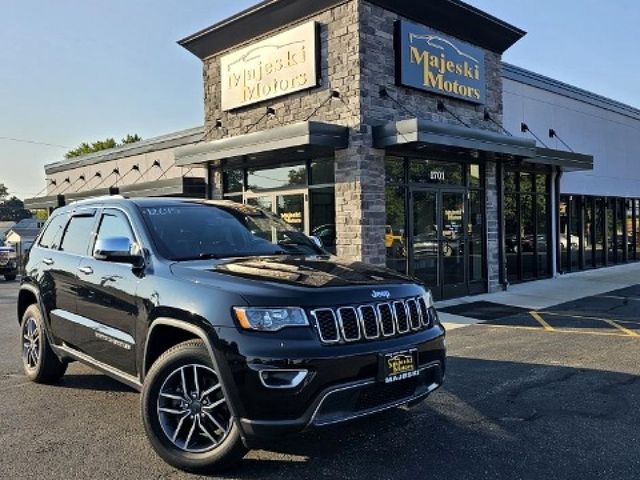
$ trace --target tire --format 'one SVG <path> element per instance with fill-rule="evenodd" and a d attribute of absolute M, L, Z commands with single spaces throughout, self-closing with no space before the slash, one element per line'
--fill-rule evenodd
<path fill-rule="evenodd" d="M 169 464 L 184 471 L 195 473 L 206 473 L 228 469 L 240 462 L 247 452 L 241 438 L 239 429 L 231 414 L 218 377 L 205 344 L 199 340 L 192 340 L 180 344 L 168 350 L 154 363 L 144 383 L 141 401 L 142 416 L 148 438 L 156 453 Z"/>
<path fill-rule="evenodd" d="M 67 368 L 68 364 L 59 360 L 51 348 L 46 333 L 42 315 L 38 306 L 34 304 L 28 307 L 23 315 L 21 323 L 22 358 L 24 370 L 27 377 L 33 382 L 46 384 L 55 383 L 63 376 Z"/>
<path fill-rule="evenodd" d="M 6 275 L 4 276 L 6 281 L 11 282 L 16 280 L 17 276 L 14 274 L 10 274 L 12 275 Z"/>

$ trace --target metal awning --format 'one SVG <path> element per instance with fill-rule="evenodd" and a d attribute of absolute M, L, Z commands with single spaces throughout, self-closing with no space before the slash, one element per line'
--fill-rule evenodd
<path fill-rule="evenodd" d="M 185 166 L 203 164 L 224 160 L 258 160 L 262 158 L 271 157 L 276 152 L 280 155 L 287 155 L 287 159 L 293 159 L 303 155 L 332 155 L 336 149 L 343 149 L 348 147 L 348 128 L 339 125 L 310 121 L 284 126 L 262 131 L 179 148 L 175 153 L 176 166 Z"/>
<path fill-rule="evenodd" d="M 24 201 L 25 208 L 29 210 L 36 210 L 41 209 L 45 210 L 54 209 L 64 206 L 64 195 L 54 195 L 52 196 L 47 196 L 37 197 L 26 199 Z"/>
<path fill-rule="evenodd" d="M 373 128 L 374 147 L 382 149 L 410 151 L 420 149 L 427 145 L 448 149 L 460 149 L 501 154 L 522 158 L 530 158 L 536 156 L 536 141 L 509 136 L 486 130 L 455 125 L 416 118 L 388 123 L 384 125 Z"/>
<path fill-rule="evenodd" d="M 181 197 L 206 198 L 206 182 L 204 178 L 192 177 L 181 177 L 179 178 L 173 178 L 122 186 L 118 188 L 120 194 L 126 197 Z"/>
<path fill-rule="evenodd" d="M 545 148 L 536 148 L 536 156 L 525 160 L 529 163 L 551 165 L 559 167 L 564 171 L 576 171 L 593 170 L 594 166 L 594 157 L 590 155 Z"/>

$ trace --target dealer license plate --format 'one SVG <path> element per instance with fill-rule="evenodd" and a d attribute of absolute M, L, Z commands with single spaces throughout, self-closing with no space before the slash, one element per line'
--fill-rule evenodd
<path fill-rule="evenodd" d="M 415 377 L 419 375 L 418 366 L 418 354 L 417 350 L 413 349 L 404 351 L 379 355 L 379 379 L 385 383 L 391 383 Z"/>

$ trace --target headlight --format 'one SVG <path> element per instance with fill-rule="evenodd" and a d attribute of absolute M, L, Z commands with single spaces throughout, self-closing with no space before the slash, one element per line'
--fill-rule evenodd
<path fill-rule="evenodd" d="M 235 307 L 234 312 L 241 327 L 246 330 L 252 330 L 270 332 L 275 332 L 287 327 L 299 327 L 310 326 L 305 312 L 300 308 L 265 308 Z"/>

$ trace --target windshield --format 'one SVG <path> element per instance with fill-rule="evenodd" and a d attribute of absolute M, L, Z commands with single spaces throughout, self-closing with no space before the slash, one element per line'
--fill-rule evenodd
<path fill-rule="evenodd" d="M 176 206 L 158 207 L 142 207 L 141 210 L 146 223 L 160 254 L 167 259 L 179 261 L 214 258 L 285 255 L 320 255 L 327 254 L 314 245 L 308 237 L 270 213 L 240 204 L 232 206 L 194 204 Z"/>

